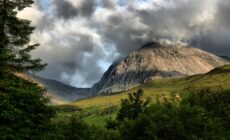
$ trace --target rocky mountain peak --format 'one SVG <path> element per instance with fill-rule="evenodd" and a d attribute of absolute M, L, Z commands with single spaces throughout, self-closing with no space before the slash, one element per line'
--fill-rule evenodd
<path fill-rule="evenodd" d="M 171 44 L 163 44 L 156 42 L 151 42 L 144 45 L 137 51 L 132 52 L 126 57 L 112 64 L 102 77 L 100 81 L 93 86 L 91 91 L 99 93 L 106 93 L 117 92 L 129 89 L 133 87 L 141 84 L 153 78 L 170 78 L 191 75 L 205 73 L 211 70 L 216 67 L 226 64 L 227 62 L 221 58 L 209 53 L 196 48 L 186 46 Z"/>

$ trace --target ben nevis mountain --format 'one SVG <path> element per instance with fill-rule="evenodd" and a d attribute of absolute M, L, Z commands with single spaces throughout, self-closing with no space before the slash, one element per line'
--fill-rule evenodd
<path fill-rule="evenodd" d="M 149 80 L 157 78 L 171 78 L 206 73 L 215 68 L 216 67 L 224 65 L 228 63 L 227 60 L 214 55 L 196 48 L 186 46 L 178 45 L 173 45 L 163 44 L 156 42 L 151 42 L 144 45 L 137 51 L 132 52 L 125 58 L 120 60 L 113 63 L 105 73 L 99 82 L 92 87 L 91 92 L 98 93 L 109 93 L 118 92 L 129 89 L 133 87 L 144 83 Z"/>
<path fill-rule="evenodd" d="M 128 56 L 119 60 L 115 61 L 108 69 L 104 74 L 99 82 L 93 85 L 91 89 L 74 88 L 63 84 L 53 80 L 49 80 L 42 78 L 37 77 L 33 77 L 36 81 L 43 84 L 45 88 L 49 91 L 50 95 L 56 98 L 61 99 L 65 101 L 72 101 L 77 100 L 91 96 L 103 94 L 110 94 L 115 92 L 119 92 L 130 89 L 136 86 L 146 83 L 147 81 L 159 78 L 173 78 L 193 75 L 198 74 L 206 73 L 217 67 L 230 63 L 228 60 L 223 58 L 199 49 L 187 46 L 171 44 L 164 44 L 156 42 L 151 42 L 142 46 L 139 50 L 131 52 Z"/>

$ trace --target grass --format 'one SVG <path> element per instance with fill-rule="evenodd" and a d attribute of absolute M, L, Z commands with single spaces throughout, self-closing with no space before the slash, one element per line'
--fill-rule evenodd
<path fill-rule="evenodd" d="M 133 89 L 112 95 L 102 96 L 93 97 L 78 101 L 69 104 L 70 106 L 74 106 L 81 109 L 80 113 L 88 123 L 102 126 L 105 124 L 105 120 L 111 118 L 116 118 L 116 113 L 119 108 L 120 100 L 124 98 L 127 98 L 128 94 L 133 92 L 141 88 L 144 92 L 144 98 L 150 97 L 154 101 L 162 97 L 169 98 L 172 94 L 176 95 L 188 91 L 193 91 L 197 89 L 210 88 L 221 88 L 224 90 L 230 90 L 230 65 L 225 65 L 227 66 L 220 67 L 213 70 L 206 74 L 195 75 L 187 77 L 182 78 L 166 79 L 156 79 L 145 84 L 134 88 Z M 74 112 L 68 112 L 70 113 L 61 114 L 64 116 Z M 107 111 L 111 109 L 113 111 Z"/>

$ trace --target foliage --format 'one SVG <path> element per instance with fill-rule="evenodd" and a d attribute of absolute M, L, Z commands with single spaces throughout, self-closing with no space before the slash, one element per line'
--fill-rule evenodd
<path fill-rule="evenodd" d="M 23 72 L 31 70 L 36 71 L 40 70 L 44 68 L 46 64 L 42 64 L 40 59 L 32 59 L 29 53 L 39 45 L 37 44 L 30 44 L 30 35 L 34 29 L 30 24 L 30 20 L 20 19 L 17 17 L 17 13 L 33 4 L 34 0 L 1 0 L 0 3 L 0 135 L 1 139 L 15 139 L 19 140 L 30 139 L 45 139 L 53 135 L 53 128 L 51 125 L 50 120 L 54 115 L 54 110 L 50 107 L 46 105 L 50 102 L 48 98 L 44 96 L 44 90 L 37 85 L 22 79 L 15 76 L 15 72 Z"/>
<path fill-rule="evenodd" d="M 230 123 L 230 96 L 229 91 L 225 91 L 221 90 L 215 91 L 208 89 L 204 89 L 191 93 L 185 94 L 180 102 L 173 100 L 169 100 L 162 103 L 158 102 L 154 104 L 147 108 L 145 112 L 140 113 L 136 119 L 124 119 L 118 126 L 119 131 L 122 139 L 127 140 L 150 140 L 154 139 L 167 140 L 174 140 L 178 139 L 189 140 L 208 139 L 211 140 L 226 140 L 230 138 L 230 128 L 228 124 Z"/>
<path fill-rule="evenodd" d="M 41 60 L 39 59 L 32 59 L 29 53 L 31 51 L 36 48 L 39 44 L 29 45 L 30 41 L 30 34 L 34 31 L 34 27 L 30 26 L 31 21 L 23 19 L 19 19 L 17 16 L 17 13 L 27 7 L 31 6 L 32 3 L 33 5 L 33 0 L 2 0 L 0 3 L 0 76 L 2 76 L 5 72 L 20 71 L 36 70 L 41 70 L 47 64 L 41 64 Z"/>
<path fill-rule="evenodd" d="M 36 139 L 50 135 L 49 132 L 51 132 L 52 128 L 50 125 L 50 118 L 54 116 L 54 110 L 46 105 L 49 100 L 47 97 L 44 97 L 44 90 L 37 86 L 37 85 L 21 79 L 13 75 L 5 75 L 5 77 L 0 80 L 0 133 L 1 139 L 19 139 L 17 140 L 24 139 Z"/>
<path fill-rule="evenodd" d="M 56 136 L 52 138 L 54 139 L 73 140 L 114 140 L 120 140 L 118 131 L 113 130 L 109 130 L 102 127 L 90 125 L 83 120 L 83 118 L 82 118 L 77 115 L 72 115 L 71 117 L 60 120 L 55 122 L 54 125 L 55 127 L 56 125 Z"/>
<path fill-rule="evenodd" d="M 131 119 L 135 119 L 139 114 L 140 113 L 144 112 L 150 100 L 149 99 L 145 101 L 144 102 L 142 98 L 143 96 L 143 91 L 141 90 L 136 91 L 138 92 L 129 93 L 128 99 L 121 99 L 121 109 L 119 111 L 116 119 L 119 121 L 123 121 L 126 118 Z"/>

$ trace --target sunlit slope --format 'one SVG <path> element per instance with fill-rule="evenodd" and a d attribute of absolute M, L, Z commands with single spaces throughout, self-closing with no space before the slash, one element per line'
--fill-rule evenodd
<path fill-rule="evenodd" d="M 107 106 L 118 105 L 119 104 L 121 99 L 127 97 L 127 93 L 133 92 L 134 91 L 140 88 L 144 90 L 144 96 L 147 97 L 151 97 L 152 99 L 156 99 L 156 97 L 166 97 L 171 94 L 175 94 L 182 93 L 187 90 L 192 90 L 211 87 L 214 88 L 222 88 L 225 90 L 229 90 L 230 88 L 230 65 L 226 65 L 215 69 L 206 74 L 198 75 L 191 76 L 183 78 L 167 79 L 156 79 L 145 84 L 124 92 L 123 92 L 108 96 L 101 96 L 93 97 L 72 103 L 72 105 L 75 105 L 83 108 L 88 107 L 103 107 Z"/>

